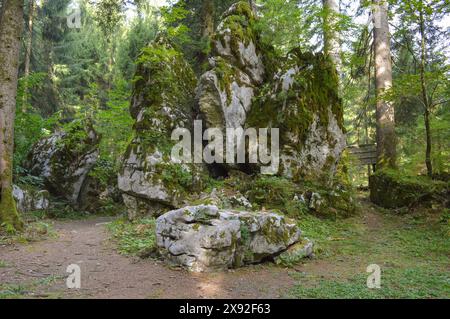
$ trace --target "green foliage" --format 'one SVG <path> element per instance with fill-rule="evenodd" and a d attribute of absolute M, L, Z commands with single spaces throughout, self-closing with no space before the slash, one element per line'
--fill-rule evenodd
<path fill-rule="evenodd" d="M 305 236 L 314 240 L 319 264 L 325 263 L 330 266 L 324 272 L 313 262 L 310 269 L 303 273 L 297 273 L 293 276 L 297 283 L 296 287 L 290 291 L 288 297 L 295 298 L 448 298 L 450 294 L 448 283 L 449 277 L 446 269 L 449 259 L 447 252 L 450 244 L 448 229 L 442 221 L 446 215 L 423 211 L 415 215 L 403 216 L 393 215 L 389 212 L 384 213 L 374 212 L 369 206 L 363 210 L 374 218 L 377 223 L 369 222 L 361 216 L 335 222 L 317 219 L 313 216 L 306 216 L 299 221 L 299 226 L 303 231 Z M 368 289 L 366 285 L 367 278 L 366 267 L 374 263 L 381 266 L 381 289 Z"/>
<path fill-rule="evenodd" d="M 40 241 L 49 238 L 57 238 L 57 232 L 53 229 L 53 225 L 51 223 L 40 220 L 28 223 L 24 227 L 23 231 L 19 232 L 12 230 L 4 229 L 3 231 L 0 227 L 0 244 L 9 245 L 16 243 L 25 244 Z"/>
<path fill-rule="evenodd" d="M 117 243 L 118 251 L 125 255 L 131 255 L 135 256 L 153 249 L 156 248 L 155 219 L 151 218 L 145 218 L 131 222 L 121 219 L 115 221 L 109 224 L 108 228 L 112 235 L 115 242 Z"/>
<path fill-rule="evenodd" d="M 166 24 L 166 30 L 167 34 L 171 40 L 181 45 L 191 43 L 192 39 L 190 33 L 191 29 L 180 21 L 185 20 L 190 13 L 186 8 L 186 0 L 180 0 L 176 5 L 165 7 L 161 10 L 162 12 L 162 16 Z"/>
<path fill-rule="evenodd" d="M 300 47 L 306 50 L 312 49 L 312 45 L 309 40 L 314 33 L 317 26 L 320 22 L 319 17 L 320 8 L 314 4 L 308 4 L 305 6 L 299 6 L 298 1 L 272 0 L 263 0 L 264 5 L 262 9 L 262 18 L 257 21 L 256 28 L 261 32 L 263 41 L 272 44 L 280 55 L 286 54 L 295 47 Z"/>
<path fill-rule="evenodd" d="M 166 167 L 162 172 L 162 179 L 165 183 L 169 185 L 171 184 L 175 184 L 184 188 L 187 190 L 192 186 L 193 177 L 189 170 L 185 169 L 182 165 L 178 164 L 171 164 Z"/>
<path fill-rule="evenodd" d="M 293 181 L 284 178 L 273 176 L 260 176 L 247 180 L 239 180 L 236 182 L 232 179 L 225 181 L 225 185 L 230 186 L 244 194 L 255 207 L 259 209 L 274 210 L 293 218 L 302 218 L 306 215 L 310 214 L 335 219 L 339 217 L 346 217 L 354 215 L 357 209 L 352 189 L 340 183 L 333 183 L 332 185 L 326 186 L 319 183 L 306 181 L 294 183 Z M 307 203 L 314 192 L 321 197 L 321 205 L 313 209 Z"/>
<path fill-rule="evenodd" d="M 383 272 L 382 285 L 382 289 L 368 289 L 366 284 L 367 274 L 359 274 L 347 279 L 334 278 L 332 279 L 322 279 L 312 278 L 307 275 L 303 278 L 299 277 L 299 283 L 314 280 L 315 286 L 298 285 L 291 293 L 291 297 L 298 298 L 353 299 L 414 299 L 447 298 L 450 296 L 450 291 L 445 287 L 445 283 L 449 280 L 447 273 L 443 271 L 436 272 L 428 270 L 426 268 L 413 267 L 405 269 L 397 270 L 393 269 L 389 269 Z"/>
<path fill-rule="evenodd" d="M 132 119 L 129 113 L 129 99 L 131 92 L 125 80 L 118 80 L 112 89 L 108 92 L 106 106 L 98 111 L 94 119 L 94 126 L 96 130 L 102 137 L 100 144 L 100 157 L 103 162 L 103 166 L 100 162 L 99 168 L 101 167 L 107 170 L 109 165 L 109 169 L 117 169 L 120 161 L 120 156 L 124 153 L 132 135 Z"/>
<path fill-rule="evenodd" d="M 47 277 L 42 278 L 31 281 L 24 284 L 14 284 L 0 283 L 0 299 L 23 299 L 36 298 L 37 293 L 36 292 L 40 289 L 54 285 L 57 282 L 63 279 L 61 276 L 52 275 Z M 60 295 L 57 293 L 50 293 L 45 297 L 55 299 L 60 298 Z"/>
<path fill-rule="evenodd" d="M 22 77 L 19 81 L 17 99 L 16 98 L 17 104 L 16 108 L 14 145 L 15 149 L 14 156 L 14 166 L 15 176 L 24 175 L 23 163 L 32 147 L 38 140 L 52 131 L 56 123 L 59 113 L 49 118 L 45 119 L 29 104 L 23 104 L 24 84 L 26 80 L 27 85 L 30 90 L 38 87 L 42 85 L 46 75 L 43 73 L 33 73 L 26 79 Z"/>

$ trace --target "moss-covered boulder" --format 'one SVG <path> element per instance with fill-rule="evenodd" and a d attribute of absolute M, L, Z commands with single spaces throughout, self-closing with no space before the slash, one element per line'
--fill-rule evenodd
<path fill-rule="evenodd" d="M 272 127 L 280 129 L 280 157 L 281 162 L 279 174 L 288 178 L 298 180 L 309 179 L 316 180 L 325 176 L 333 177 L 346 144 L 343 122 L 343 105 L 338 93 L 338 77 L 335 68 L 330 60 L 321 54 L 303 53 L 299 49 L 294 49 L 284 58 L 279 61 L 278 70 L 271 80 L 261 92 L 252 107 L 247 124 L 251 127 Z"/>
<path fill-rule="evenodd" d="M 50 136 L 39 141 L 33 148 L 28 157 L 26 165 L 32 174 L 43 178 L 47 188 L 52 194 L 64 198 L 75 208 L 81 208 L 85 205 L 86 197 L 86 193 L 89 186 L 89 173 L 98 161 L 100 136 L 95 131 L 91 122 L 87 121 L 75 120 Z"/>
<path fill-rule="evenodd" d="M 225 13 L 213 39 L 213 49 L 210 61 L 211 69 L 201 77 L 198 90 L 198 100 L 199 110 L 207 128 L 280 128 L 280 156 L 281 164 L 277 174 L 292 179 L 302 180 L 306 178 L 314 180 L 333 177 L 342 153 L 346 145 L 343 122 L 343 105 L 338 93 L 339 81 L 337 73 L 332 61 L 321 54 L 303 53 L 298 49 L 294 49 L 285 57 L 277 57 L 272 47 L 262 41 L 255 23 L 255 17 L 247 2 L 238 2 Z"/>
<path fill-rule="evenodd" d="M 198 98 L 199 110 L 207 128 L 237 128 L 244 127 L 248 113 L 251 108 L 253 98 L 256 94 L 256 87 L 263 83 L 265 76 L 265 69 L 263 61 L 263 53 L 260 47 L 257 33 L 254 29 L 255 17 L 247 2 L 238 2 L 225 12 L 213 38 L 212 44 L 213 46 L 212 55 L 210 59 L 211 69 L 201 76 L 198 91 Z"/>
<path fill-rule="evenodd" d="M 224 270 L 249 264 L 258 263 L 276 256 L 299 241 L 301 236 L 301 232 L 294 221 L 290 221 L 281 215 L 270 212 L 248 212 L 225 210 L 219 210 L 216 206 L 208 205 L 187 207 L 169 212 L 159 217 L 156 223 L 156 236 L 158 249 L 161 255 L 170 263 L 178 266 L 182 266 L 193 272 Z"/>
<path fill-rule="evenodd" d="M 385 169 L 387 170 L 380 170 L 370 177 L 370 200 L 377 205 L 385 208 L 392 209 L 412 206 L 431 202 L 435 199 L 448 198 L 450 191 L 450 187 L 448 183 L 438 181 L 434 181 L 424 176 L 406 176 L 396 171 Z"/>
<path fill-rule="evenodd" d="M 171 158 L 171 151 L 176 142 L 171 140 L 172 131 L 177 128 L 185 128 L 192 131 L 194 95 L 197 82 L 193 71 L 180 52 L 175 49 L 169 42 L 160 37 L 154 42 L 145 48 L 138 59 L 130 112 L 135 120 L 134 129 L 134 137 L 127 149 L 118 178 L 118 185 L 124 196 L 124 201 L 128 208 L 130 219 L 140 214 L 151 214 L 158 215 L 166 208 L 177 207 L 192 189 L 196 173 L 194 165 L 174 163 Z"/>

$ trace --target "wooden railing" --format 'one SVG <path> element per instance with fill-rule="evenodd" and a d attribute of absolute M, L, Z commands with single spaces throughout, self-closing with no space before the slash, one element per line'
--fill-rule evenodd
<path fill-rule="evenodd" d="M 377 148 L 376 144 L 365 144 L 367 145 L 349 146 L 347 148 L 350 154 L 356 158 L 361 166 L 366 165 L 376 165 L 377 163 Z"/>

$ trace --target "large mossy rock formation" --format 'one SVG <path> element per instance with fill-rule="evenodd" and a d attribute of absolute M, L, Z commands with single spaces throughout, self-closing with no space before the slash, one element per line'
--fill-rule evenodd
<path fill-rule="evenodd" d="M 210 60 L 211 69 L 201 76 L 198 91 L 198 101 L 200 113 L 207 128 L 219 128 L 219 129 L 244 127 L 247 119 L 247 115 L 251 108 L 252 100 L 256 94 L 256 88 L 263 83 L 265 75 L 264 58 L 263 53 L 259 45 L 259 40 L 257 34 L 254 30 L 255 17 L 248 4 L 243 2 L 238 2 L 225 12 L 213 38 L 212 44 L 213 48 Z"/>
<path fill-rule="evenodd" d="M 212 41 L 210 69 L 201 76 L 198 85 L 194 73 L 180 52 L 161 37 L 144 49 L 138 60 L 130 111 L 135 120 L 134 130 L 135 135 L 124 157 L 123 167 L 119 173 L 118 184 L 131 219 L 139 215 L 159 215 L 168 210 L 190 205 L 198 198 L 206 198 L 196 191 L 205 190 L 196 185 L 200 175 L 209 178 L 201 165 L 174 163 L 171 158 L 172 146 L 176 143 L 170 139 L 173 129 L 186 128 L 194 135 L 193 124 L 194 119 L 202 119 L 203 129 L 219 129 L 225 137 L 227 128 L 280 128 L 280 154 L 281 162 L 275 178 L 285 179 L 297 186 L 304 181 L 328 185 L 326 191 L 310 196 L 307 188 L 284 199 L 283 206 L 310 207 L 326 215 L 336 206 L 340 207 L 331 215 L 340 215 L 348 206 L 341 203 L 348 199 L 335 192 L 321 196 L 333 186 L 338 164 L 345 146 L 345 136 L 343 126 L 342 103 L 338 93 L 338 76 L 331 60 L 319 54 L 309 54 L 294 50 L 285 57 L 277 57 L 274 49 L 262 41 L 256 25 L 256 18 L 248 3 L 243 1 L 235 4 L 224 13 Z M 225 177 L 229 180 L 234 173 L 249 174 L 256 180 L 260 177 L 258 164 L 224 164 L 225 159 L 215 152 L 216 164 L 208 166 L 211 177 Z M 232 190 L 230 201 L 238 201 L 243 197 Z M 297 197 L 301 198 L 304 192 L 305 201 L 297 200 L 294 205 L 289 204 Z M 236 185 L 243 184 L 241 177 Z M 245 203 L 246 209 L 253 204 Z M 317 201 L 319 194 L 323 201 Z M 229 146 L 223 141 L 224 148 Z"/>
<path fill-rule="evenodd" d="M 295 49 L 278 62 L 278 70 L 268 84 L 260 93 L 253 106 L 247 123 L 248 127 L 272 127 L 280 129 L 280 157 L 281 163 L 278 174 L 291 179 L 298 180 L 308 179 L 316 180 L 324 176 L 333 177 L 346 145 L 343 122 L 343 105 L 338 93 L 338 76 L 335 68 L 331 61 L 321 54 L 302 53 L 299 49 Z"/>
<path fill-rule="evenodd" d="M 429 203 L 435 200 L 448 206 L 449 200 L 450 188 L 449 184 L 441 181 L 434 181 L 425 176 L 420 177 L 418 176 L 411 177 L 402 175 L 398 172 L 389 170 L 380 170 L 370 177 L 370 198 L 372 202 L 381 207 L 389 209 L 393 209 Z"/>
<path fill-rule="evenodd" d="M 210 60 L 211 68 L 201 77 L 198 89 L 198 98 L 199 110 L 207 128 L 280 128 L 280 150 L 281 164 L 277 174 L 292 179 L 300 180 L 305 178 L 316 180 L 323 177 L 332 178 L 335 174 L 337 165 L 346 146 L 343 122 L 343 105 L 339 95 L 339 80 L 335 67 L 330 59 L 321 54 L 303 53 L 298 49 L 294 49 L 285 57 L 276 57 L 273 48 L 263 42 L 255 26 L 254 15 L 247 2 L 238 2 L 225 13 L 213 39 L 213 56 Z"/>
<path fill-rule="evenodd" d="M 125 154 L 123 165 L 118 177 L 118 186 L 121 191 L 131 219 L 138 215 L 157 215 L 166 208 L 177 207 L 191 190 L 195 174 L 193 165 L 174 163 L 171 158 L 171 149 L 175 142 L 171 140 L 172 131 L 178 128 L 192 129 L 194 97 L 196 85 L 196 78 L 191 68 L 179 51 L 175 50 L 171 44 L 160 38 L 143 50 L 137 62 L 137 68 L 130 111 L 135 120 L 134 129 L 134 137 Z"/>
<path fill-rule="evenodd" d="M 156 224 L 156 236 L 159 253 L 169 262 L 175 265 L 184 267 L 191 271 L 197 272 L 222 270 L 260 262 L 269 259 L 274 258 L 299 241 L 301 237 L 301 233 L 295 222 L 291 222 L 278 214 L 266 212 L 248 212 L 220 210 L 215 206 L 200 205 L 187 207 L 173 211 L 159 217 Z"/>
<path fill-rule="evenodd" d="M 47 189 L 53 194 L 66 200 L 75 208 L 83 208 L 86 200 L 86 193 L 89 186 L 89 174 L 97 162 L 99 155 L 99 146 L 100 138 L 89 121 L 80 121 L 76 120 L 71 123 L 63 130 L 59 130 L 50 136 L 41 140 L 35 144 L 28 157 L 26 165 L 32 175 L 43 178 Z"/>

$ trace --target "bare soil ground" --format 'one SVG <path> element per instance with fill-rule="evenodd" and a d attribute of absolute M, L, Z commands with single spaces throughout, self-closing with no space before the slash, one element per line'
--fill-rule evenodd
<path fill-rule="evenodd" d="M 363 199 L 361 214 L 350 219 L 336 222 L 315 220 L 312 224 L 304 223 L 304 227 L 309 227 L 311 239 L 318 239 L 318 256 L 289 268 L 284 268 L 268 263 L 222 273 L 202 274 L 193 274 L 177 269 L 171 269 L 159 261 L 122 256 L 117 251 L 117 247 L 105 226 L 114 218 L 93 218 L 77 221 L 55 221 L 53 226 L 58 236 L 27 244 L 0 245 L 0 298 L 177 298 L 181 299 L 210 298 L 256 299 L 261 298 L 358 298 L 362 297 L 393 298 L 450 298 L 450 254 L 448 236 L 441 231 L 442 223 L 435 219 L 441 215 L 400 216 L 378 209 Z M 366 286 L 366 267 L 374 262 L 383 268 L 383 289 L 377 292 L 369 291 Z M 71 290 L 66 287 L 67 267 L 70 263 L 81 266 L 81 290 Z"/>
<path fill-rule="evenodd" d="M 144 260 L 122 256 L 115 251 L 114 244 L 109 239 L 105 224 L 111 219 L 98 218 L 81 221 L 56 222 L 54 227 L 59 237 L 27 245 L 17 245 L 0 247 L 0 259 L 5 264 L 0 269 L 0 283 L 7 283 L 11 285 L 22 285 L 23 289 L 18 289 L 29 297 L 98 298 L 242 298 L 279 298 L 294 282 L 285 269 L 269 266 L 254 266 L 224 273 L 210 274 L 191 274 L 182 270 L 170 269 L 160 262 L 149 259 Z M 66 269 L 69 264 L 78 264 L 81 269 L 81 290 L 70 290 L 65 287 Z M 28 286 L 33 286 L 32 291 L 26 291 Z"/>

